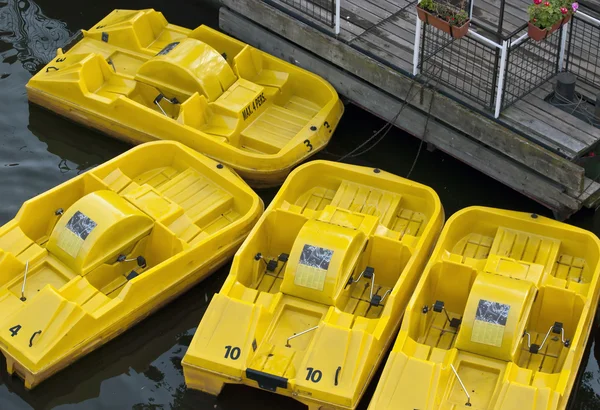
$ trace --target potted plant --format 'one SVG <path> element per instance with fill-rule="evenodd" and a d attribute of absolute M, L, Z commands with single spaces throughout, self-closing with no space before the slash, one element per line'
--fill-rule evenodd
<path fill-rule="evenodd" d="M 420 20 L 437 28 L 452 36 L 453 38 L 458 39 L 466 35 L 469 28 L 470 20 L 467 12 L 465 9 L 465 4 L 466 0 L 460 0 L 458 6 L 453 4 L 446 0 L 422 0 L 417 5 L 417 15 Z"/>
<path fill-rule="evenodd" d="M 529 14 L 528 31 L 529 37 L 537 41 L 543 40 L 567 22 L 578 9 L 578 3 L 567 0 L 533 0 L 533 4 L 529 6 L 528 10 Z"/>

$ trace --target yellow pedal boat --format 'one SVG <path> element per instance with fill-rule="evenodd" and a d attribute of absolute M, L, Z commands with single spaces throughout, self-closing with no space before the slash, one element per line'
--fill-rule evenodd
<path fill-rule="evenodd" d="M 448 221 L 407 309 L 399 335 L 390 355 L 369 408 L 373 410 L 410 409 L 428 410 L 473 409 L 483 410 L 518 409 L 544 410 L 565 409 L 574 383 L 590 331 L 598 302 L 600 242 L 591 232 L 533 214 L 479 207 L 471 207 L 454 214 Z"/>
<path fill-rule="evenodd" d="M 237 175 L 226 167 L 176 142 L 161 141 L 142 145 L 25 202 L 15 218 L 0 228 L 0 349 L 5 356 L 9 374 L 15 373 L 24 379 L 26 388 L 31 388 L 77 359 L 110 340 L 195 284 L 231 258 L 262 213 L 262 201 Z"/>
<path fill-rule="evenodd" d="M 187 387 L 218 395 L 225 383 L 241 383 L 292 397 L 315 409 L 354 409 L 395 335 L 406 306 L 443 224 L 443 211 L 437 194 L 428 187 L 376 169 L 323 161 L 313 161 L 293 171 L 234 258 L 231 272 L 219 293 L 214 296 L 198 328 L 182 363 Z"/>
<path fill-rule="evenodd" d="M 256 187 L 281 185 L 290 170 L 326 146 L 343 113 L 343 106 L 334 88 L 320 77 L 205 26 L 192 30 L 169 24 L 160 12 L 148 10 L 115 10 L 89 30 L 82 30 L 83 38 L 65 52 L 59 49 L 55 58 L 27 83 L 29 100 L 75 121 L 135 144 L 161 139 L 176 140 L 235 169 L 247 182 Z"/>

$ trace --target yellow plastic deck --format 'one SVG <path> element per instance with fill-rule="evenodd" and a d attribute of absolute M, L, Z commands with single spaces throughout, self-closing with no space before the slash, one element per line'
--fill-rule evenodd
<path fill-rule="evenodd" d="M 16 217 L 0 228 L 0 329 L 0 349 L 6 357 L 8 372 L 23 377 L 26 388 L 32 388 L 53 374 L 125 330 L 211 273 L 233 255 L 262 212 L 262 201 L 233 171 L 176 142 L 163 141 L 145 144 L 25 202 Z"/>
<path fill-rule="evenodd" d="M 437 195 L 429 188 L 379 170 L 324 161 L 313 161 L 293 171 L 259 222 L 235 256 L 231 272 L 221 290 L 213 299 L 182 362 L 187 386 L 217 395 L 225 383 L 241 383 L 293 397 L 312 408 L 345 409 L 355 408 L 393 336 L 431 248 L 442 225 L 443 211 Z"/>
<path fill-rule="evenodd" d="M 141 10 L 115 10 L 90 29 L 82 31 L 84 37 L 65 52 L 59 49 L 55 58 L 28 82 L 27 89 L 30 100 L 82 124 L 135 144 L 162 139 L 176 140 L 231 167 L 254 186 L 272 186 L 280 184 L 292 169 L 326 146 L 339 122 L 344 109 L 334 88 L 320 77 L 205 26 L 192 30 L 169 24 L 161 13 L 151 9 Z"/>
<path fill-rule="evenodd" d="M 565 409 L 571 392 L 598 303 L 600 266 L 600 242 L 594 234 L 572 226 L 532 214 L 479 207 L 472 207 L 458 212 L 449 219 L 407 309 L 405 318 L 369 408 L 374 409 L 451 409 L 470 408 L 490 410 L 509 409 Z M 444 310 L 433 310 L 437 301 L 444 302 Z"/>

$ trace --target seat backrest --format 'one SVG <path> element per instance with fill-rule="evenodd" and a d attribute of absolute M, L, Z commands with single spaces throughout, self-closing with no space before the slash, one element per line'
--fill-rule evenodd
<path fill-rule="evenodd" d="M 210 109 L 206 97 L 195 92 L 191 97 L 181 104 L 179 114 L 177 121 L 181 123 L 197 129 L 200 129 L 208 123 L 208 118 L 210 114 Z"/>
<path fill-rule="evenodd" d="M 213 102 L 238 79 L 227 62 L 216 50 L 198 40 L 189 38 L 180 42 L 166 54 L 158 55 L 150 59 L 140 67 L 136 76 L 137 80 L 153 86 L 166 93 L 170 90 L 172 94 L 186 95 L 188 99 L 195 92 L 205 96 L 209 102 Z"/>
<path fill-rule="evenodd" d="M 514 279 L 494 274 L 480 273 L 475 280 L 469 295 L 455 345 L 458 349 L 504 361 L 513 361 L 521 344 L 523 335 L 531 310 L 537 289 L 530 281 Z"/>
<path fill-rule="evenodd" d="M 154 225 L 153 220 L 115 192 L 106 190 L 101 190 L 90 193 L 82 197 L 69 207 L 59 219 L 52 232 L 46 247 L 48 251 L 66 265 L 76 274 L 84 275 L 101 264 L 112 258 L 116 259 L 119 253 L 131 246 L 141 238 L 149 233 Z"/>
<path fill-rule="evenodd" d="M 262 57 L 259 52 L 247 44 L 238 55 L 234 59 L 236 71 L 241 78 L 251 81 L 262 71 L 263 65 Z"/>
<path fill-rule="evenodd" d="M 364 248 L 367 238 L 361 230 L 344 227 L 317 220 L 309 220 L 302 227 L 292 247 L 281 287 L 283 293 L 331 306 L 336 304 L 336 298 L 347 282 L 349 277 L 357 262 L 358 257 Z"/>

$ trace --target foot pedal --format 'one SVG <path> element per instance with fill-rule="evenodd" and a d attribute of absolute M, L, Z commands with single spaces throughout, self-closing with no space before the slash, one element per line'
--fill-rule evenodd
<path fill-rule="evenodd" d="M 450 320 L 449 326 L 452 328 L 458 329 L 458 328 L 461 324 L 462 320 L 458 318 L 454 318 Z"/>
<path fill-rule="evenodd" d="M 555 322 L 552 328 L 552 332 L 556 334 L 561 334 L 563 327 L 563 323 L 559 322 Z"/>
<path fill-rule="evenodd" d="M 267 271 L 272 272 L 274 272 L 277 267 L 278 263 L 278 261 L 274 259 L 270 260 L 267 264 L 267 268 L 266 266 Z"/>
<path fill-rule="evenodd" d="M 126 276 L 127 280 L 131 280 L 140 275 L 135 271 L 133 270 Z"/>
<path fill-rule="evenodd" d="M 433 307 L 434 312 L 440 313 L 443 311 L 444 307 L 444 302 L 442 301 L 437 300 L 434 304 Z"/>
<path fill-rule="evenodd" d="M 371 279 L 373 276 L 374 272 L 374 268 L 367 266 L 364 271 L 363 273 L 363 277 L 369 279 Z"/>
<path fill-rule="evenodd" d="M 379 306 L 382 298 L 380 295 L 373 295 L 370 301 L 370 305 L 375 307 Z"/>

